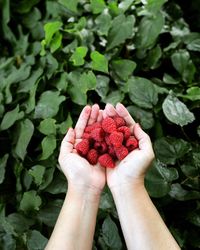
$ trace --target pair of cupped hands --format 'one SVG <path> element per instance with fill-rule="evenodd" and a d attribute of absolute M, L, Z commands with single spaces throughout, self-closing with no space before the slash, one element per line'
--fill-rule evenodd
<path fill-rule="evenodd" d="M 102 111 L 97 104 L 90 106 L 89 105 L 84 107 L 79 117 L 74 129 L 70 128 L 62 141 L 59 156 L 59 164 L 68 181 L 68 186 L 82 190 L 83 192 L 88 191 L 99 195 L 107 182 L 107 184 L 111 190 L 125 185 L 130 187 L 135 183 L 143 183 L 145 174 L 153 159 L 154 155 L 150 138 L 142 129 L 138 123 L 136 123 L 127 110 L 120 102 L 115 107 L 108 103 Z M 80 142 L 86 126 L 98 122 L 107 117 L 112 117 L 118 115 L 124 119 L 127 125 L 131 129 L 131 134 L 135 136 L 139 144 L 139 148 L 130 153 L 121 161 L 116 162 L 115 168 L 102 168 L 99 163 L 92 165 L 84 158 L 77 154 L 75 147 L 77 143 Z"/>

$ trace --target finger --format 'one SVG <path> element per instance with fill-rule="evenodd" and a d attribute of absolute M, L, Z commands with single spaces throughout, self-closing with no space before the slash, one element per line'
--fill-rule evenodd
<path fill-rule="evenodd" d="M 103 118 L 103 110 L 99 110 L 99 113 L 97 118 L 97 122 L 101 122 Z"/>
<path fill-rule="evenodd" d="M 65 136 L 62 141 L 61 146 L 60 152 L 61 156 L 63 153 L 63 155 L 69 153 L 71 153 L 72 152 L 75 141 L 75 134 L 73 129 L 71 128 L 70 128 Z"/>
<path fill-rule="evenodd" d="M 134 120 L 131 116 L 126 108 L 120 103 L 119 102 L 116 106 L 116 110 L 117 114 L 123 118 L 126 122 L 127 126 L 131 127 L 132 125 L 132 128 L 135 124 L 135 121 Z"/>
<path fill-rule="evenodd" d="M 85 128 L 88 122 L 88 120 L 90 116 L 91 111 L 91 107 L 89 106 L 85 106 L 87 107 L 84 107 L 80 115 L 75 127 L 75 133 L 76 139 L 80 139 L 82 136 Z"/>
<path fill-rule="evenodd" d="M 97 120 L 97 118 L 99 114 L 99 105 L 98 104 L 94 104 L 92 107 L 90 117 L 88 121 L 88 125 L 90 125 L 96 122 Z"/>
<path fill-rule="evenodd" d="M 139 142 L 139 149 L 149 152 L 151 155 L 153 152 L 153 150 L 151 140 L 149 136 L 144 132 L 138 123 L 136 123 L 134 127 L 134 134 L 136 138 Z"/>
<path fill-rule="evenodd" d="M 105 111 L 107 115 L 108 116 L 112 117 L 117 115 L 117 113 L 113 105 L 108 103 L 107 105 L 106 103 L 105 110 Z"/>

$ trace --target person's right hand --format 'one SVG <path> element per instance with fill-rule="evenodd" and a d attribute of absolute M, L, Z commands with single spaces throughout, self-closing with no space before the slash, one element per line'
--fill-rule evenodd
<path fill-rule="evenodd" d="M 135 136 L 139 143 L 139 148 L 134 150 L 126 156 L 123 160 L 116 163 L 116 167 L 112 169 L 108 168 L 106 169 L 107 183 L 110 189 L 124 185 L 130 186 L 136 183 L 143 183 L 145 174 L 152 161 L 154 158 L 154 154 L 150 138 L 141 128 L 139 124 L 135 123 L 135 122 L 131 116 L 128 111 L 123 105 L 119 103 L 115 109 L 111 104 L 107 104 L 103 113 L 104 118 L 108 116 L 112 117 L 118 115 L 122 117 L 126 122 L 127 126 L 131 129 L 131 134 Z"/>

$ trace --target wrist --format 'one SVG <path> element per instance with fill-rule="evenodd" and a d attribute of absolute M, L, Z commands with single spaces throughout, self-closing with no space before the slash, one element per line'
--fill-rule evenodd
<path fill-rule="evenodd" d="M 74 198 L 81 199 L 88 201 L 99 202 L 102 190 L 98 189 L 99 188 L 89 186 L 81 185 L 76 185 L 68 184 L 68 187 L 67 194 L 74 197 Z"/>
<path fill-rule="evenodd" d="M 145 190 L 144 179 L 145 178 L 137 178 L 139 179 L 134 179 L 134 181 L 128 182 L 119 183 L 118 185 L 114 185 L 109 187 L 111 192 L 114 197 L 120 197 L 124 195 L 133 195 L 135 193 L 139 193 L 137 192 Z"/>

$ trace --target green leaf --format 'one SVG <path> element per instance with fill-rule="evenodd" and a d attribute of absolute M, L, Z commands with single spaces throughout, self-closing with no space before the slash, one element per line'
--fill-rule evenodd
<path fill-rule="evenodd" d="M 54 36 L 51 41 L 50 45 L 50 49 L 51 53 L 53 53 L 61 47 L 62 43 L 62 34 L 60 32 L 56 32 Z"/>
<path fill-rule="evenodd" d="M 118 6 L 120 10 L 122 10 L 124 12 L 129 9 L 134 1 L 135 0 L 124 0 L 120 2 Z"/>
<path fill-rule="evenodd" d="M 47 136 L 43 139 L 41 143 L 42 147 L 42 154 L 40 160 L 44 160 L 48 158 L 48 157 L 52 155 L 56 147 L 56 139 L 54 135 L 49 135 Z"/>
<path fill-rule="evenodd" d="M 56 134 L 56 120 L 51 118 L 48 118 L 40 122 L 40 124 L 38 128 L 40 132 L 46 135 L 55 134 Z"/>
<path fill-rule="evenodd" d="M 148 171 L 145 177 L 145 185 L 150 196 L 156 198 L 163 197 L 168 194 L 168 193 L 170 190 L 170 183 L 163 175 L 164 172 L 165 174 L 166 167 L 164 171 L 162 171 L 162 166 L 158 161 L 154 161 L 153 165 L 152 166 Z"/>
<path fill-rule="evenodd" d="M 103 35 L 107 36 L 112 23 L 112 19 L 109 13 L 103 13 L 105 12 L 101 13 L 101 15 L 100 15 L 95 19 L 96 29 L 99 35 L 100 34 L 102 37 Z"/>
<path fill-rule="evenodd" d="M 92 90 L 96 88 L 96 78 L 93 72 L 92 71 L 86 72 L 88 73 L 84 72 L 83 74 L 81 74 L 75 71 L 69 74 L 69 79 L 72 83 L 72 85 L 69 89 L 69 92 L 73 102 L 74 102 L 80 105 L 86 105 L 87 103 L 87 94 L 86 96 L 87 91 Z"/>
<path fill-rule="evenodd" d="M 51 22 L 47 23 L 44 25 L 45 35 L 45 41 L 47 45 L 51 45 L 50 44 L 55 33 L 62 27 L 62 23 L 59 21 L 54 21 L 56 22 Z"/>
<path fill-rule="evenodd" d="M 146 108 L 153 108 L 153 107 L 158 101 L 158 95 L 152 82 L 144 78 L 137 77 L 133 77 L 128 81 L 129 87 L 129 96 L 132 102 L 141 107 Z"/>
<path fill-rule="evenodd" d="M 136 48 L 141 49 L 146 49 L 150 47 L 154 44 L 160 33 L 164 25 L 164 18 L 162 13 L 160 12 L 159 12 L 156 14 L 151 16 L 147 16 L 143 17 L 139 25 L 135 43 Z"/>
<path fill-rule="evenodd" d="M 22 118 L 23 118 L 24 114 L 24 112 L 19 112 L 19 105 L 17 105 L 16 108 L 11 111 L 7 112 L 4 116 L 2 121 L 0 127 L 1 130 L 5 130 L 9 128 L 18 120 Z"/>
<path fill-rule="evenodd" d="M 14 229 L 17 233 L 21 234 L 29 229 L 29 227 L 33 225 L 34 224 L 34 220 L 30 218 L 26 218 L 26 217 L 18 213 L 12 213 L 8 215 L 8 222 L 12 225 Z"/>
<path fill-rule="evenodd" d="M 124 59 L 119 59 L 117 60 L 113 60 L 111 63 L 113 69 L 119 78 L 120 77 L 122 80 L 127 81 L 129 77 L 130 76 L 131 76 L 136 67 L 136 63 L 130 60 Z"/>
<path fill-rule="evenodd" d="M 131 38 L 134 34 L 133 28 L 135 23 L 135 19 L 133 15 L 130 15 L 126 17 L 124 14 L 121 14 L 113 19 L 112 25 L 108 34 L 108 41 L 107 48 L 105 49 L 109 50 L 123 43 L 126 39 Z"/>
<path fill-rule="evenodd" d="M 66 0 L 68 1 L 64 0 L 58 0 L 59 3 L 63 5 L 68 9 L 71 11 L 76 13 L 77 11 L 77 7 L 79 0 Z"/>
<path fill-rule="evenodd" d="M 41 206 L 42 201 L 39 195 L 38 196 L 35 190 L 31 190 L 31 191 L 24 192 L 22 199 L 20 202 L 20 210 L 24 211 L 25 213 L 29 213 L 30 211 L 39 210 L 40 204 Z"/>
<path fill-rule="evenodd" d="M 26 151 L 29 143 L 32 137 L 34 130 L 34 126 L 32 122 L 28 119 L 24 119 L 26 120 L 21 121 L 19 127 L 19 134 L 18 138 L 17 143 L 14 150 L 16 154 L 20 159 L 24 160 L 25 154 L 26 156 Z"/>
<path fill-rule="evenodd" d="M 154 148 L 156 156 L 161 162 L 165 164 L 169 164 L 174 165 L 176 162 L 176 160 L 182 157 L 191 150 L 190 144 L 182 139 L 178 139 L 171 137 L 163 137 L 158 139 L 157 139 L 154 144 Z"/>
<path fill-rule="evenodd" d="M 58 194 L 65 193 L 66 195 L 67 187 L 66 178 L 63 174 L 63 173 L 60 172 L 60 173 L 55 176 L 54 177 L 52 182 L 48 186 L 45 190 L 45 192 L 47 192 L 53 194 Z"/>
<path fill-rule="evenodd" d="M 192 32 L 190 33 L 184 37 L 184 43 L 187 44 L 187 49 L 193 51 L 200 51 L 200 34 L 198 33 Z"/>
<path fill-rule="evenodd" d="M 181 185 L 177 183 L 176 184 L 172 184 L 171 189 L 171 191 L 169 193 L 170 196 L 175 199 L 179 201 L 185 201 L 189 200 L 198 199 L 196 200 L 200 199 L 200 192 L 194 191 L 190 191 L 183 189 Z"/>
<path fill-rule="evenodd" d="M 122 91 L 116 90 L 114 91 L 113 91 L 110 93 L 104 98 L 101 100 L 105 103 L 109 103 L 115 106 L 118 102 L 122 102 L 124 98 L 124 93 L 120 92 Z"/>
<path fill-rule="evenodd" d="M 72 117 L 71 116 L 69 112 L 67 118 L 67 119 L 61 123 L 62 124 L 57 125 L 61 134 L 64 134 L 62 135 L 66 134 L 67 129 L 71 127 L 72 127 L 73 123 Z"/>
<path fill-rule="evenodd" d="M 163 80 L 164 83 L 171 84 L 178 84 L 179 82 L 179 80 L 174 79 L 172 76 L 166 73 L 164 73 Z"/>
<path fill-rule="evenodd" d="M 54 227 L 59 214 L 62 206 L 63 204 L 63 200 L 51 200 L 53 201 L 49 201 L 44 207 L 39 210 L 37 216 L 40 221 L 46 225 L 50 227 Z"/>
<path fill-rule="evenodd" d="M 111 216 L 107 216 L 102 225 L 102 227 L 103 239 L 108 247 L 114 250 L 115 249 L 121 249 L 122 247 L 122 243 L 119 234 L 118 229 L 115 223 L 114 222 L 110 217 Z"/>
<path fill-rule="evenodd" d="M 147 64 L 149 68 L 154 69 L 158 67 L 159 66 L 158 63 L 160 59 L 162 56 L 162 51 L 159 45 L 156 46 L 156 47 L 151 50 L 148 54 L 147 60 Z"/>
<path fill-rule="evenodd" d="M 136 122 L 140 123 L 143 129 L 149 129 L 153 127 L 154 126 L 154 122 L 153 113 L 149 111 L 147 111 L 136 106 L 131 106 L 133 105 L 127 107 L 127 108 L 129 112 Z"/>
<path fill-rule="evenodd" d="M 88 49 L 87 47 L 81 46 L 82 47 L 77 47 L 75 51 L 71 57 L 70 56 L 70 61 L 72 61 L 74 66 L 79 66 L 83 65 L 85 61 L 84 60 L 85 56 L 86 56 Z"/>
<path fill-rule="evenodd" d="M 45 247 L 48 241 L 47 238 L 44 237 L 40 232 L 36 230 L 33 230 L 29 232 L 27 236 L 27 244 L 28 250 L 43 250 Z"/>
<path fill-rule="evenodd" d="M 154 13 L 158 12 L 161 8 L 164 3 L 168 1 L 166 0 L 147 0 L 147 5 L 145 7 L 149 12 Z"/>
<path fill-rule="evenodd" d="M 106 6 L 105 1 L 103 0 L 90 0 L 91 4 L 91 8 L 93 13 L 96 14 L 102 13 L 102 12 Z"/>
<path fill-rule="evenodd" d="M 182 127 L 187 124 L 193 122 L 195 119 L 194 115 L 189 110 L 186 105 L 182 102 L 175 96 L 173 94 L 169 94 L 165 99 L 162 105 L 162 108 L 165 115 L 167 119 L 173 123 L 174 123 L 181 126 Z"/>
<path fill-rule="evenodd" d="M 101 98 L 105 98 L 109 90 L 109 83 L 110 79 L 108 77 L 100 75 L 99 76 L 98 74 L 97 79 L 96 91 Z"/>
<path fill-rule="evenodd" d="M 42 183 L 44 174 L 45 172 L 45 167 L 41 165 L 36 165 L 34 166 L 30 169 L 29 169 L 28 173 L 32 176 L 36 185 L 40 185 Z"/>
<path fill-rule="evenodd" d="M 35 112 L 34 116 L 37 120 L 37 118 L 42 118 L 42 119 L 54 117 L 57 113 L 59 109 L 59 105 L 66 99 L 65 96 L 60 95 L 59 91 L 49 91 L 49 90 L 42 93 L 38 102 L 35 108 Z"/>
<path fill-rule="evenodd" d="M 7 161 L 9 156 L 10 155 L 6 154 L 1 158 L 0 159 L 0 184 L 2 184 L 3 183 L 5 174 Z"/>
<path fill-rule="evenodd" d="M 182 79 L 186 82 L 192 82 L 194 75 L 195 71 L 196 71 L 195 67 L 193 63 L 190 59 L 190 55 L 188 51 L 184 50 L 178 50 L 180 51 L 176 51 L 171 57 L 172 63 L 174 67 L 179 73 L 182 77 Z"/>
<path fill-rule="evenodd" d="M 98 52 L 99 51 L 93 51 L 90 56 L 92 60 L 91 67 L 94 70 L 100 71 L 106 73 L 108 73 L 108 61 L 106 57 Z"/>
<path fill-rule="evenodd" d="M 179 95 L 179 96 L 183 97 L 192 101 L 196 101 L 200 100 L 200 87 L 195 86 L 188 88 L 186 92 L 188 93 L 184 95 Z"/>
<path fill-rule="evenodd" d="M 0 241 L 2 248 L 0 249 L 5 250 L 11 250 L 16 249 L 16 241 L 12 235 L 7 233 L 2 237 L 1 236 L 1 241 Z"/>

